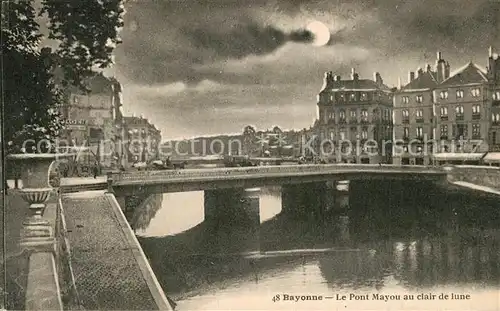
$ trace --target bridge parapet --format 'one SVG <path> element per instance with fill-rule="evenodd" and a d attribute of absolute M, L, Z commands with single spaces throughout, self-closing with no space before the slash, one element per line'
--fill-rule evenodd
<path fill-rule="evenodd" d="M 436 174 L 444 174 L 444 169 L 428 166 L 376 165 L 365 164 L 361 165 L 351 164 L 310 164 L 308 165 L 291 165 L 269 166 L 226 168 L 198 169 L 170 170 L 134 172 L 127 172 L 111 173 L 108 177 L 109 181 L 113 184 L 147 183 L 149 181 L 165 181 L 169 180 L 174 181 L 197 179 L 242 178 L 256 176 L 268 177 L 306 174 L 310 175 L 319 174 L 326 174 L 362 172 L 377 173 L 407 173 Z"/>
<path fill-rule="evenodd" d="M 451 181 L 463 181 L 471 183 L 478 185 L 490 187 L 495 188 L 500 188 L 500 167 L 486 166 L 460 165 L 458 166 L 454 166 L 449 169 L 448 179 Z"/>

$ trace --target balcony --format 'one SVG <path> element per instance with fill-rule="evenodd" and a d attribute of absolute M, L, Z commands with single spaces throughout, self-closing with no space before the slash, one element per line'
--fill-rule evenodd
<path fill-rule="evenodd" d="M 464 115 L 456 115 L 456 121 L 463 121 L 464 119 Z"/>
<path fill-rule="evenodd" d="M 367 118 L 363 118 L 360 120 L 361 124 L 365 124 L 369 123 L 369 120 Z"/>
<path fill-rule="evenodd" d="M 448 116 L 447 115 L 443 115 L 440 117 L 441 121 L 448 121 Z"/>
<path fill-rule="evenodd" d="M 349 123 L 352 124 L 357 124 L 358 122 L 359 121 L 355 118 L 351 118 L 350 120 L 349 118 Z"/>
<path fill-rule="evenodd" d="M 402 124 L 409 124 L 409 118 L 403 118 L 402 120 Z"/>
<path fill-rule="evenodd" d="M 424 119 L 422 117 L 418 117 L 416 120 L 416 123 L 424 123 Z"/>
<path fill-rule="evenodd" d="M 346 124 L 346 119 L 339 119 L 339 124 Z"/>
<path fill-rule="evenodd" d="M 441 135 L 440 138 L 440 140 L 448 140 L 448 135 Z"/>
<path fill-rule="evenodd" d="M 473 113 L 472 116 L 472 120 L 480 120 L 481 118 L 481 114 L 479 113 Z"/>

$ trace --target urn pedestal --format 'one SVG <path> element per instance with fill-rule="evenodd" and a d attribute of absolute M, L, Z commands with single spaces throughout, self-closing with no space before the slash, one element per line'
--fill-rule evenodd
<path fill-rule="evenodd" d="M 29 210 L 28 215 L 23 224 L 20 245 L 23 250 L 45 251 L 50 251 L 54 250 L 55 244 L 53 226 L 48 220 L 43 217 L 47 201 L 49 200 L 51 193 L 57 190 L 50 185 L 49 179 L 51 167 L 56 160 L 67 155 L 62 154 L 12 154 L 7 156 L 10 165 L 18 166 L 23 184 L 23 188 L 19 189 L 19 193 L 24 200 L 29 204 Z"/>

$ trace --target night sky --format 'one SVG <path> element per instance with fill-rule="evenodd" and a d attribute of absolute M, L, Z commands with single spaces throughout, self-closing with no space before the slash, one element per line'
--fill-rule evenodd
<path fill-rule="evenodd" d="M 144 115 L 160 128 L 164 139 L 196 136 L 206 134 L 237 133 L 250 123 L 260 129 L 278 125 L 285 129 L 309 127 L 316 116 L 316 95 L 321 90 L 324 71 L 331 71 L 345 77 L 350 75 L 351 68 L 355 67 L 361 78 L 372 78 L 375 71 L 380 71 L 386 85 L 397 86 L 399 76 L 406 84 L 409 71 L 434 63 L 438 49 L 451 64 L 452 71 L 471 60 L 486 68 L 488 46 L 492 45 L 500 51 L 500 0 L 326 0 L 322 1 L 288 0 L 263 1 L 219 0 L 158 0 L 129 0 L 122 37 L 124 42 L 116 49 L 116 65 L 112 71 L 124 85 L 125 112 Z M 328 45 L 320 47 L 312 46 L 310 34 L 302 30 L 308 23 L 315 20 L 321 21 L 330 28 L 331 39 Z"/>

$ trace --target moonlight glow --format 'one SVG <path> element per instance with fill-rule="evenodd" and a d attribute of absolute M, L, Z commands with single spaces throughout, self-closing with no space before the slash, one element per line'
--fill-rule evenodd
<path fill-rule="evenodd" d="M 314 36 L 314 40 L 312 44 L 315 46 L 323 46 L 327 44 L 329 42 L 330 38 L 330 32 L 327 26 L 321 22 L 319 21 L 313 21 L 307 25 L 306 30 L 310 31 Z"/>

